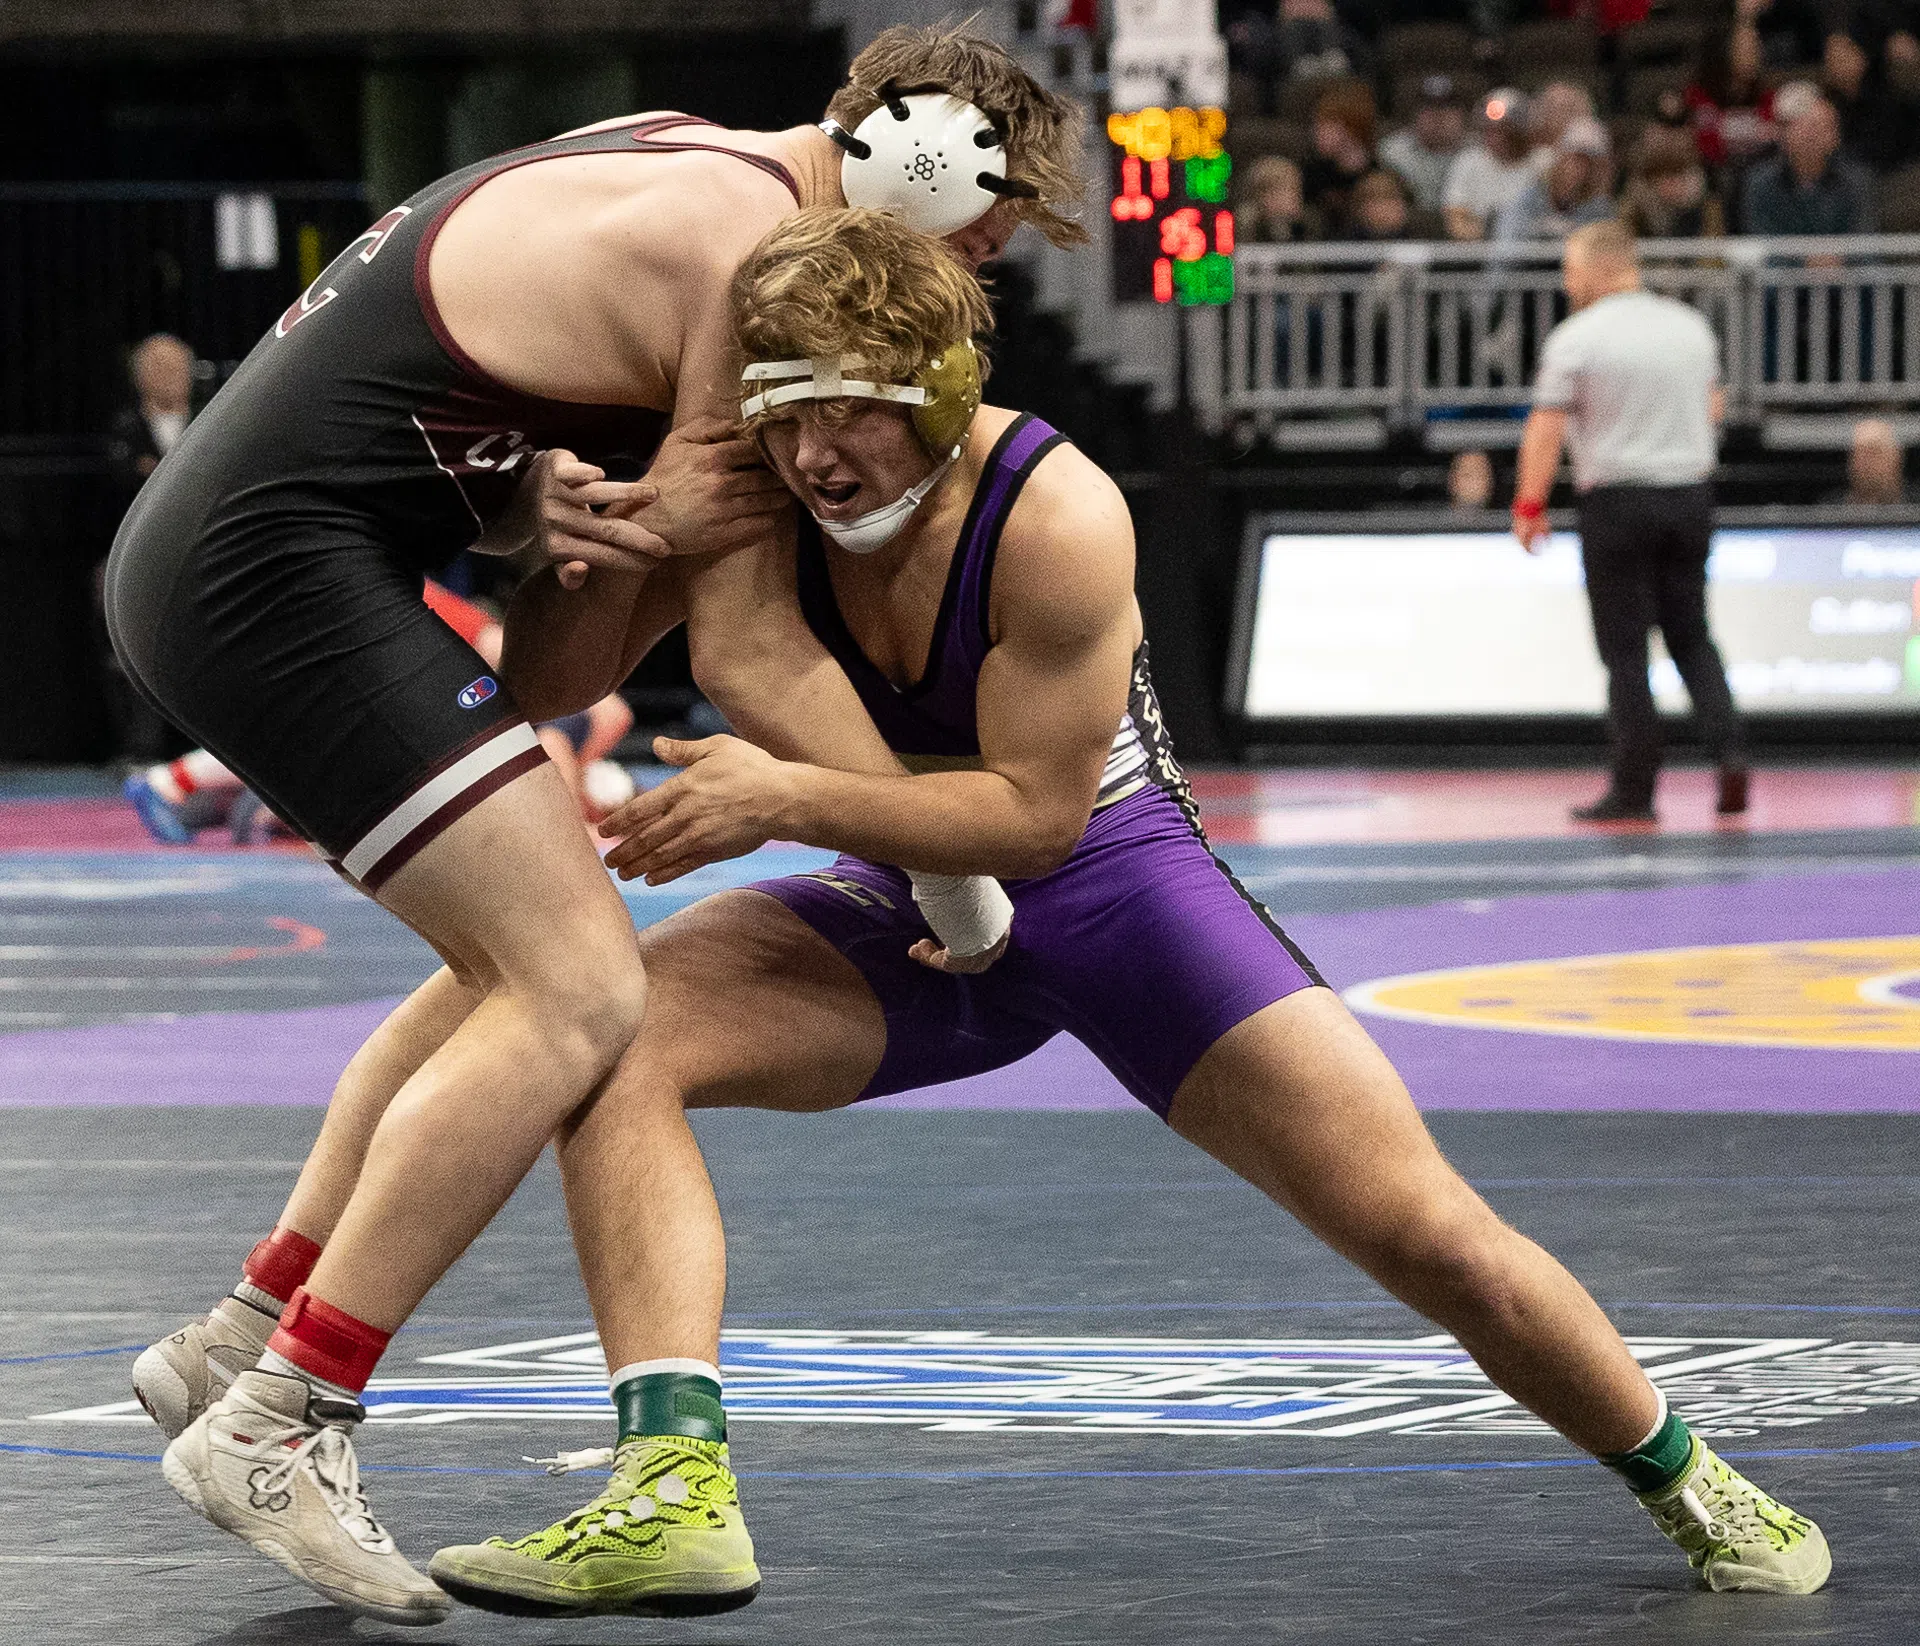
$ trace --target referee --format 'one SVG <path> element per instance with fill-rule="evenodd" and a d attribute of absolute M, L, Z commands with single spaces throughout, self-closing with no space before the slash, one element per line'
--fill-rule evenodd
<path fill-rule="evenodd" d="M 1713 523 L 1712 472 L 1723 405 L 1715 339 L 1705 320 L 1690 306 L 1643 290 L 1633 237 L 1610 219 L 1578 229 L 1566 241 L 1562 275 L 1573 312 L 1545 340 L 1519 458 L 1512 530 L 1530 553 L 1547 534 L 1545 507 L 1564 445 L 1571 445 L 1586 585 L 1597 649 L 1607 673 L 1613 773 L 1605 795 L 1572 815 L 1587 822 L 1652 821 L 1655 782 L 1661 759 L 1661 727 L 1648 679 L 1649 633 L 1656 623 L 1687 689 L 1705 740 L 1719 764 L 1718 811 L 1725 816 L 1746 811 L 1748 790 L 1742 728 L 1706 618 L 1706 569 Z"/>

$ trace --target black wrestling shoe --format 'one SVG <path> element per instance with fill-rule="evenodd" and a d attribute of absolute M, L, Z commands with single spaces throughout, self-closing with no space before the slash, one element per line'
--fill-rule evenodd
<path fill-rule="evenodd" d="M 1636 802 L 1620 795 L 1610 788 L 1600 799 L 1590 805 L 1572 808 L 1571 815 L 1575 821 L 1592 823 L 1647 822 L 1656 821 L 1656 814 L 1650 801 Z"/>
<path fill-rule="evenodd" d="M 1723 765 L 1718 773 L 1717 813 L 1723 817 L 1743 814 L 1748 810 L 1750 794 L 1750 772 L 1743 765 Z"/>

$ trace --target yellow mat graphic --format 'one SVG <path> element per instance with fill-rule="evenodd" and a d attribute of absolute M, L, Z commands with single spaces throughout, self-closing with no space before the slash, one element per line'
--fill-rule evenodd
<path fill-rule="evenodd" d="M 1446 970 L 1374 980 L 1347 990 L 1345 998 L 1358 1012 L 1423 1022 L 1537 1033 L 1727 1045 L 1889 1051 L 1920 1051 L 1920 937 L 1909 936 L 1666 949 Z"/>

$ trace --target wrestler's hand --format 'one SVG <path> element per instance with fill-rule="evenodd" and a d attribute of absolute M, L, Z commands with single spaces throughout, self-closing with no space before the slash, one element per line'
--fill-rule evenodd
<path fill-rule="evenodd" d="M 754 745 L 724 734 L 691 742 L 657 737 L 653 746 L 659 760 L 683 769 L 658 787 L 640 794 L 608 816 L 600 825 L 599 834 L 622 842 L 606 855 L 606 863 L 625 881 L 644 875 L 648 885 L 663 885 L 706 865 L 745 855 L 772 839 L 786 799 L 786 765 Z"/>
<path fill-rule="evenodd" d="M 651 566 L 668 552 L 665 540 L 635 520 L 635 513 L 658 500 L 659 488 L 651 479 L 634 482 L 609 482 L 603 470 L 560 448 L 538 453 L 516 491 L 514 501 L 497 528 L 502 537 L 535 544 L 544 557 L 555 566 L 562 587 L 577 590 L 593 567 L 630 572 Z"/>
<path fill-rule="evenodd" d="M 766 467 L 754 442 L 738 437 L 733 423 L 715 416 L 693 420 L 668 434 L 647 473 L 658 489 L 657 499 L 632 517 L 664 540 L 670 553 L 725 553 L 761 542 L 769 536 L 777 519 L 792 508 L 792 497 L 778 477 Z"/>
<path fill-rule="evenodd" d="M 1003 957 L 1009 945 L 1011 928 L 992 947 L 976 955 L 957 957 L 933 939 L 921 939 L 909 949 L 909 957 L 929 969 L 960 975 L 984 973 Z"/>

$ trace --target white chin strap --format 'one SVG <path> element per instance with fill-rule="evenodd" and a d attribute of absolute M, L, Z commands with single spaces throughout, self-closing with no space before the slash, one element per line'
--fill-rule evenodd
<path fill-rule="evenodd" d="M 882 383 L 864 377 L 847 375 L 869 370 L 865 362 L 852 356 L 755 363 L 744 368 L 742 384 L 779 383 L 779 387 L 762 388 L 743 401 L 740 415 L 746 420 L 796 401 L 847 398 L 865 398 L 915 406 L 925 404 L 928 395 L 924 387 Z"/>
<path fill-rule="evenodd" d="M 954 459 L 949 457 L 921 482 L 892 503 L 845 522 L 833 521 L 814 515 L 817 525 L 841 547 L 852 553 L 865 555 L 877 551 L 898 536 L 927 495 L 935 488 L 953 466 Z"/>

